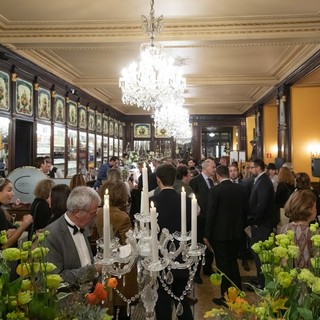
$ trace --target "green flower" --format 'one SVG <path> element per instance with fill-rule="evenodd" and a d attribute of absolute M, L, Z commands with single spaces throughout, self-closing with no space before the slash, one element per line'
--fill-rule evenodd
<path fill-rule="evenodd" d="M 7 243 L 7 235 L 6 234 L 2 234 L 1 232 L 0 239 L 0 244 L 3 245 Z"/>
<path fill-rule="evenodd" d="M 5 260 L 10 261 L 15 261 L 19 260 L 21 256 L 20 254 L 20 250 L 17 248 L 7 248 L 2 251 L 2 254 Z"/>
<path fill-rule="evenodd" d="M 38 247 L 34 249 L 31 252 L 32 257 L 35 259 L 39 259 L 47 255 L 47 254 L 49 250 L 50 249 L 42 247 Z"/>
<path fill-rule="evenodd" d="M 275 236 L 276 238 L 276 242 L 279 246 L 283 247 L 287 247 L 291 242 L 291 241 L 287 235 L 288 234 L 279 234 Z"/>
<path fill-rule="evenodd" d="M 22 249 L 25 250 L 29 250 L 32 246 L 32 242 L 30 241 L 25 241 L 22 246 Z"/>
<path fill-rule="evenodd" d="M 63 280 L 61 276 L 57 274 L 50 274 L 52 275 L 48 275 L 46 279 L 47 281 L 47 287 L 50 289 L 56 289 L 58 288 L 60 284 Z"/>
<path fill-rule="evenodd" d="M 272 250 L 276 258 L 277 257 L 281 259 L 284 258 L 288 258 L 288 251 L 285 247 L 279 246 L 272 249 Z"/>
<path fill-rule="evenodd" d="M 312 233 L 316 233 L 319 227 L 319 223 L 313 223 L 315 224 L 311 224 L 309 228 Z"/>
<path fill-rule="evenodd" d="M 29 291 L 19 291 L 18 296 L 18 301 L 20 305 L 24 305 L 29 303 L 32 299 L 32 293 Z"/>
<path fill-rule="evenodd" d="M 284 288 L 287 288 L 291 285 L 292 281 L 292 276 L 287 272 L 279 272 L 277 275 L 277 279 L 279 284 Z"/>
<path fill-rule="evenodd" d="M 298 246 L 294 245 L 288 245 L 288 252 L 289 258 L 297 258 L 299 255 L 300 250 Z"/>
<path fill-rule="evenodd" d="M 312 285 L 312 292 L 316 294 L 320 294 L 320 278 L 316 278 L 313 284 Z"/>
<path fill-rule="evenodd" d="M 270 250 L 266 250 L 262 251 L 259 255 L 259 257 L 262 263 L 264 263 L 271 262 L 273 257 L 273 252 Z"/>
<path fill-rule="evenodd" d="M 261 271 L 264 273 L 271 273 L 272 271 L 272 265 L 270 264 L 262 264 L 261 267 Z"/>
<path fill-rule="evenodd" d="M 298 275 L 298 279 L 310 285 L 311 285 L 315 282 L 316 278 L 313 274 L 309 269 L 303 268 Z"/>
<path fill-rule="evenodd" d="M 210 281 L 213 286 L 217 286 L 221 285 L 222 279 L 222 277 L 220 273 L 215 273 L 210 276 Z"/>
<path fill-rule="evenodd" d="M 56 269 L 56 266 L 52 263 L 42 263 L 40 266 L 40 270 L 41 272 L 45 272 L 49 273 Z"/>
<path fill-rule="evenodd" d="M 320 246 L 320 235 L 313 235 L 311 238 L 312 244 L 313 242 L 313 246 L 316 246 L 314 247 L 319 248 Z"/>
<path fill-rule="evenodd" d="M 22 279 L 21 288 L 23 290 L 29 290 L 31 287 L 31 281 L 28 279 L 24 279 L 23 281 Z"/>
<path fill-rule="evenodd" d="M 263 248 L 262 247 L 262 242 L 260 241 L 257 243 L 253 244 L 251 248 L 252 248 L 253 251 L 258 254 L 262 252 Z"/>
<path fill-rule="evenodd" d="M 316 269 L 320 269 L 320 257 L 313 257 L 310 259 L 311 265 L 312 267 Z"/>

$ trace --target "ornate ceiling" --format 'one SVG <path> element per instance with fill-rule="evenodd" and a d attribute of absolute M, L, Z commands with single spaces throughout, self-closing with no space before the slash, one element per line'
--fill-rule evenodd
<path fill-rule="evenodd" d="M 187 89 L 185 95 L 185 105 L 191 114 L 242 114 L 312 56 L 320 49 L 320 0 L 303 1 L 299 0 L 241 0 L 155 0 L 155 16 L 163 15 L 165 28 L 157 38 L 165 47 L 167 54 L 172 56 L 187 80 Z M 145 0 L 91 0 L 43 1 L 1 0 L 0 13 L 0 43 L 110 105 L 124 114 L 141 114 L 146 112 L 135 107 L 122 104 L 118 80 L 122 69 L 130 64 L 133 60 L 138 61 L 141 43 L 148 41 L 148 37 L 141 31 L 141 15 L 148 15 L 150 10 L 150 2 Z"/>

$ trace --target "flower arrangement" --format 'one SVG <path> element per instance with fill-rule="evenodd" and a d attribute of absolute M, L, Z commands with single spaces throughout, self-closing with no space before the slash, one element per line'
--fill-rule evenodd
<path fill-rule="evenodd" d="M 51 273 L 57 266 L 46 261 L 46 257 L 49 249 L 44 246 L 44 239 L 48 236 L 48 232 L 43 233 L 38 233 L 32 241 L 20 242 L 18 248 L 8 248 L 0 251 L 0 319 L 15 320 L 43 320 L 92 319 L 109 320 L 113 318 L 107 314 L 108 309 L 104 307 L 107 296 L 107 287 L 116 287 L 116 279 L 110 278 L 107 285 L 97 284 L 93 293 L 88 293 L 78 292 L 77 294 L 61 292 L 59 290 L 68 285 L 63 283 L 60 275 Z M 75 300 L 73 296 L 77 296 L 77 302 L 71 305 L 73 307 L 64 308 L 62 303 L 69 295 L 70 300 Z M 4 245 L 7 241 L 7 236 L 6 231 L 0 231 L 0 246 Z M 16 280 L 10 281 L 10 274 L 12 266 L 16 267 L 16 273 L 20 276 Z"/>
<path fill-rule="evenodd" d="M 313 255 L 310 268 L 294 268 L 294 262 L 299 254 L 299 248 L 294 243 L 294 231 L 289 231 L 285 234 L 271 235 L 266 241 L 257 243 L 253 245 L 252 249 L 258 254 L 262 264 L 261 268 L 265 278 L 265 287 L 263 290 L 253 287 L 257 297 L 257 302 L 249 302 L 244 291 L 239 290 L 231 281 L 232 286 L 224 296 L 228 309 L 213 309 L 207 312 L 204 317 L 208 319 L 234 319 L 267 320 L 271 319 L 296 320 L 312 320 L 320 318 L 320 236 L 317 232 L 319 225 L 317 223 L 310 226 L 311 238 L 313 250 Z M 220 273 L 212 276 L 211 281 L 213 285 L 221 285 L 222 276 L 226 276 Z"/>

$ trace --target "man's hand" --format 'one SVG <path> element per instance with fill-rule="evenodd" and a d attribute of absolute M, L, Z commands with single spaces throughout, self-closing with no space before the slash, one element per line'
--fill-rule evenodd
<path fill-rule="evenodd" d="M 213 252 L 213 250 L 208 240 L 209 239 L 203 238 L 203 241 L 204 243 L 207 247 L 209 251 Z"/>

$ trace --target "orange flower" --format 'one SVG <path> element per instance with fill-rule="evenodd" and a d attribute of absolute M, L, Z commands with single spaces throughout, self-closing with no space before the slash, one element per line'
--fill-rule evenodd
<path fill-rule="evenodd" d="M 103 284 L 99 282 L 98 282 L 95 287 L 94 293 L 96 296 L 96 297 L 102 301 L 104 301 L 107 297 L 107 291 L 105 289 Z"/>
<path fill-rule="evenodd" d="M 97 297 L 94 293 L 88 293 L 86 296 L 86 303 L 88 304 L 95 305 L 99 303 L 99 299 Z"/>
<path fill-rule="evenodd" d="M 229 300 L 231 300 L 233 302 L 237 299 L 238 295 L 239 292 L 237 288 L 233 287 L 229 287 L 228 290 L 228 296 Z"/>
<path fill-rule="evenodd" d="M 116 278 L 112 277 L 108 279 L 107 286 L 114 289 L 115 288 L 117 287 L 118 283 Z"/>

